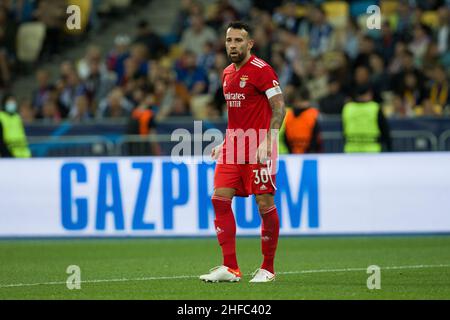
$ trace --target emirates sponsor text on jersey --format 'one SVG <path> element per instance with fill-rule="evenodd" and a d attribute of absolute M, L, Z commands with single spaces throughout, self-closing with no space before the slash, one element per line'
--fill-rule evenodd
<path fill-rule="evenodd" d="M 241 107 L 241 101 L 246 99 L 245 94 L 243 93 L 225 93 L 225 96 L 224 94 L 227 103 L 227 107 L 233 108 L 234 107 Z"/>

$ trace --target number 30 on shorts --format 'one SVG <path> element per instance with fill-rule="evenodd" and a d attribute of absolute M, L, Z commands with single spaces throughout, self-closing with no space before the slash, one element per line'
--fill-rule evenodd
<path fill-rule="evenodd" d="M 253 170 L 254 174 L 254 183 L 257 185 L 261 183 L 265 184 L 269 182 L 269 177 L 267 169 L 263 168 L 259 170 Z"/>

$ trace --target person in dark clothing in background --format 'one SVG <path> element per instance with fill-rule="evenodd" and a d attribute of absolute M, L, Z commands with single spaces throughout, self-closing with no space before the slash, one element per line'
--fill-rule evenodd
<path fill-rule="evenodd" d="M 319 100 L 319 108 L 321 113 L 324 114 L 340 115 L 343 107 L 346 101 L 346 97 L 344 93 L 343 93 L 341 89 L 341 85 L 338 79 L 331 77 L 328 82 L 328 95 Z"/>
<path fill-rule="evenodd" d="M 394 92 L 398 93 L 402 91 L 402 87 L 404 83 L 405 75 L 409 73 L 413 73 L 417 80 L 419 86 L 419 90 L 423 90 L 422 86 L 423 87 L 426 82 L 426 78 L 423 72 L 415 66 L 414 61 L 414 55 L 411 51 L 407 50 L 402 56 L 401 60 L 401 64 L 400 71 L 392 75 L 390 81 L 392 89 Z"/>
<path fill-rule="evenodd" d="M 155 33 L 151 28 L 148 22 L 142 19 L 137 25 L 137 34 L 136 38 L 134 42 L 144 44 L 148 49 L 149 54 L 151 60 L 158 59 L 168 52 L 167 46 L 165 44 L 158 34 Z"/>

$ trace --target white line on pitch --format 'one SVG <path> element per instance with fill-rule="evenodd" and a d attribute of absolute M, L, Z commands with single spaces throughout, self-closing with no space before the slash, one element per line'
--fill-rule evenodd
<path fill-rule="evenodd" d="M 276 274 L 296 274 L 315 273 L 338 272 L 346 272 L 361 271 L 365 271 L 368 269 L 366 268 L 344 268 L 340 269 L 325 269 L 311 270 L 295 271 L 279 272 Z M 410 269 L 414 269 L 437 268 L 441 268 L 450 267 L 450 265 L 448 264 L 440 264 L 436 265 L 423 265 L 401 266 L 396 266 L 380 267 L 381 270 L 393 270 Z"/>
<path fill-rule="evenodd" d="M 132 278 L 108 279 L 86 280 L 80 282 L 83 283 L 97 283 L 120 282 L 146 281 L 159 280 L 165 280 L 188 279 L 198 278 L 198 275 L 185 275 L 181 276 L 172 276 L 150 277 Z M 277 275 L 306 274 L 311 273 L 322 273 L 366 271 L 368 268 L 342 268 L 340 269 L 325 269 L 307 270 L 295 271 L 277 272 Z M 383 270 L 394 270 L 415 269 L 438 268 L 445 268 L 450 267 L 450 264 L 439 264 L 435 265 L 421 265 L 399 266 L 395 266 L 379 267 Z M 26 287 L 46 285 L 64 285 L 67 283 L 65 282 L 54 282 L 32 283 L 27 284 L 23 283 L 11 284 L 0 285 L 0 288 Z"/>

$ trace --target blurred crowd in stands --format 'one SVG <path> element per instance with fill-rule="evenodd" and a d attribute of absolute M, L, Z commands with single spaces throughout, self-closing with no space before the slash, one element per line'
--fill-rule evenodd
<path fill-rule="evenodd" d="M 270 63 L 278 74 L 288 107 L 292 103 L 296 90 L 305 86 L 311 93 L 311 102 L 323 114 L 339 115 L 344 105 L 353 95 L 357 87 L 371 85 L 375 100 L 381 104 L 387 117 L 404 118 L 427 116 L 439 117 L 450 116 L 450 85 L 449 80 L 450 58 L 450 1 L 441 0 L 381 1 L 351 1 L 343 5 L 344 1 L 287 1 L 217 0 L 205 5 L 194 0 L 183 0 L 171 35 L 160 35 L 154 32 L 151 21 L 137 21 L 134 32 L 118 34 L 114 41 L 114 49 L 108 52 L 94 44 L 88 47 L 84 56 L 75 61 L 66 61 L 61 64 L 58 79 L 51 79 L 49 72 L 43 69 L 36 70 L 36 90 L 20 104 L 20 112 L 26 124 L 37 120 L 55 124 L 66 118 L 78 122 L 101 119 L 113 119 L 129 117 L 135 109 L 151 109 L 157 121 L 176 116 L 192 116 L 198 119 L 218 120 L 226 118 L 226 111 L 221 85 L 221 71 L 229 64 L 224 47 L 225 26 L 231 21 L 241 19 L 253 26 L 254 54 Z M 53 22 L 59 20 L 57 0 L 26 1 L 2 1 L 0 7 L 0 83 L 5 87 L 10 80 L 9 61 L 14 59 L 12 29 L 17 22 L 40 18 L 49 26 L 47 50 L 60 50 L 52 37 L 60 37 L 60 29 L 55 30 Z M 369 4 L 378 4 L 382 10 L 381 29 L 367 30 L 365 11 Z"/>
<path fill-rule="evenodd" d="M 42 22 L 46 28 L 45 42 L 43 48 L 42 56 L 47 56 L 59 53 L 64 42 L 65 38 L 63 33 L 66 17 L 67 2 L 58 0 L 0 0 L 0 88 L 8 89 L 14 79 L 17 63 L 16 55 L 17 43 L 17 38 L 19 27 L 27 22 L 36 21 Z"/>

